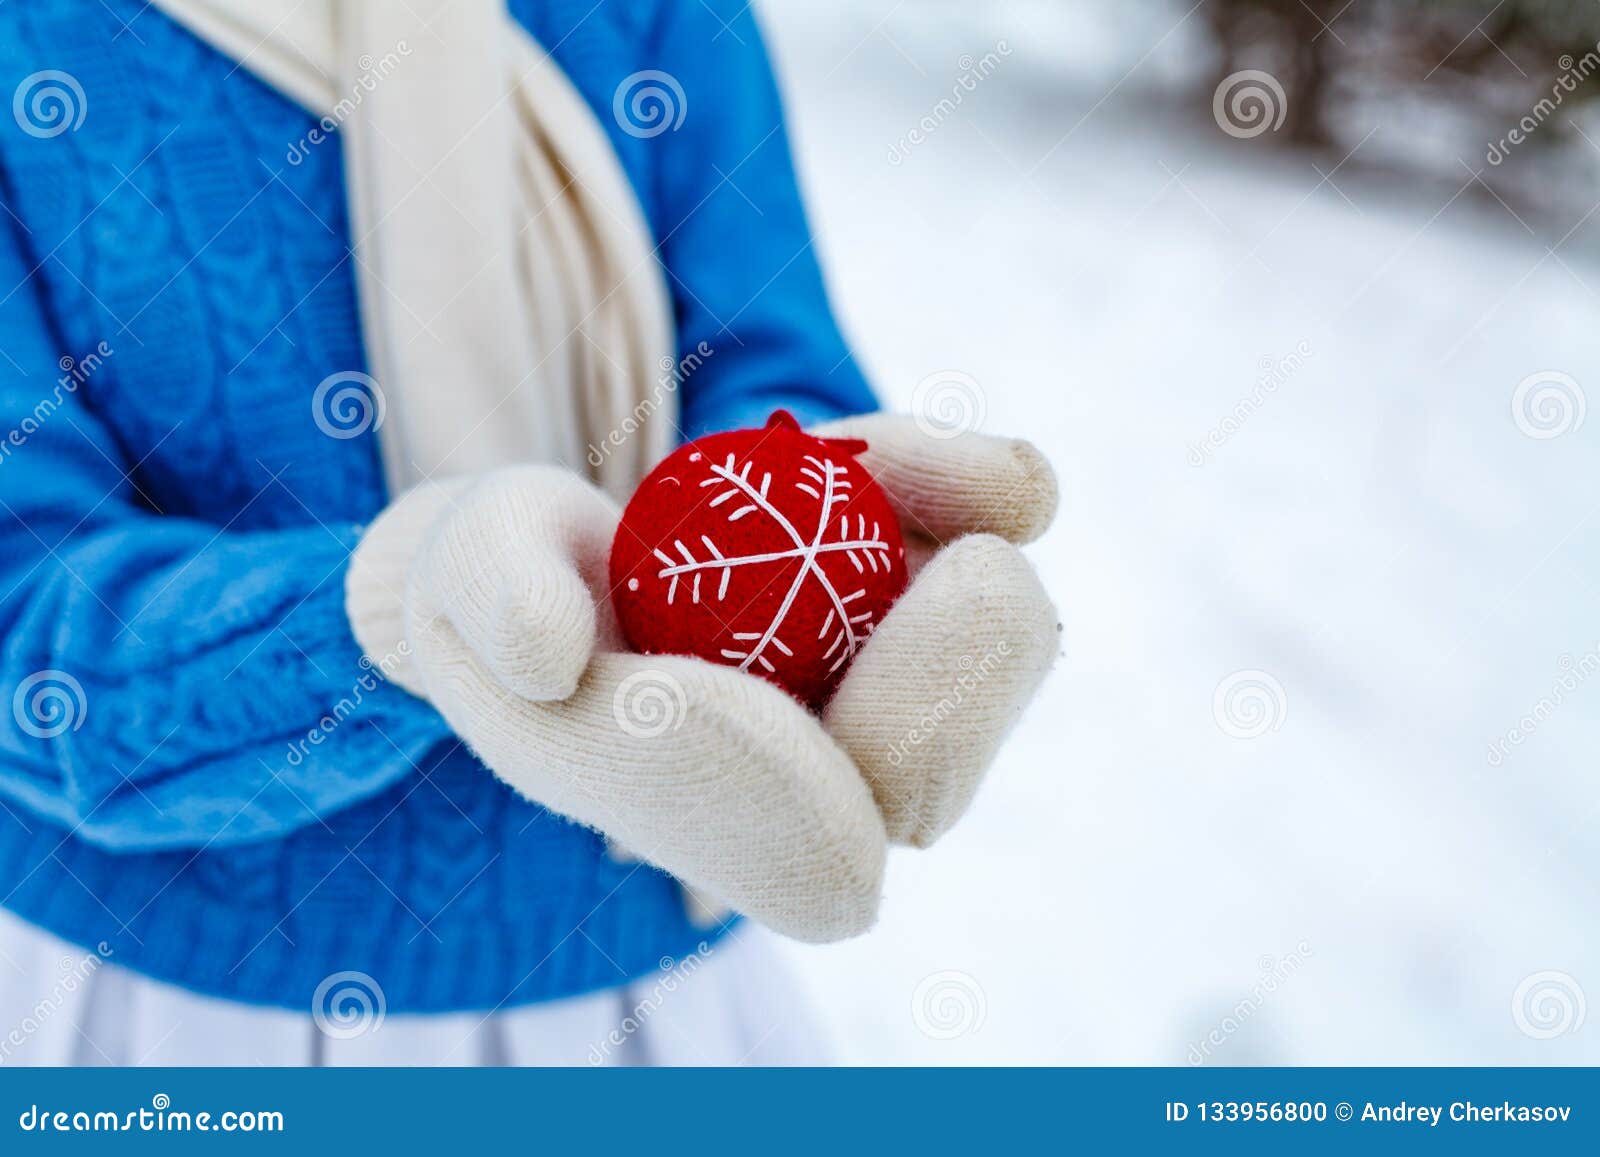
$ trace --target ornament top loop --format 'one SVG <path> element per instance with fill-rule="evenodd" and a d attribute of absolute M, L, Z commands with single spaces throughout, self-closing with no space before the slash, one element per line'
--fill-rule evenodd
<path fill-rule="evenodd" d="M 844 453 L 856 456 L 866 451 L 869 447 L 867 440 L 856 438 L 831 438 L 826 437 L 816 439 Z M 804 432 L 796 418 L 786 409 L 779 409 L 772 412 L 766 425 L 766 429 L 784 429 L 796 432 Z"/>

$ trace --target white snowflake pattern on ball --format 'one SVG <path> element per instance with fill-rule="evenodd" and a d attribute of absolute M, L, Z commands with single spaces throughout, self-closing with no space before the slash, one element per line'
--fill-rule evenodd
<path fill-rule="evenodd" d="M 831 675 L 859 649 L 874 626 L 871 609 L 852 611 L 851 605 L 866 594 L 864 587 L 842 594 L 818 561 L 820 556 L 842 552 L 859 574 L 886 572 L 891 568 L 890 547 L 878 523 L 857 514 L 853 533 L 849 513 L 833 514 L 836 507 L 850 502 L 849 466 L 807 454 L 793 487 L 817 503 L 817 522 L 808 536 L 768 499 L 774 476 L 763 471 L 758 484 L 751 480 L 752 463 L 738 467 L 731 452 L 722 463 L 709 463 L 709 476 L 698 483 L 701 489 L 716 487 L 708 506 L 725 510 L 729 524 L 751 516 L 770 518 L 785 534 L 792 545 L 779 551 L 726 555 L 709 535 L 699 536 L 705 555 L 699 556 L 679 538 L 672 543 L 681 560 L 658 548 L 653 553 L 662 566 L 656 577 L 669 580 L 665 597 L 668 606 L 674 602 L 685 579 L 692 603 L 701 603 L 703 578 L 714 580 L 716 601 L 726 599 L 735 568 L 799 559 L 801 564 L 765 630 L 733 633 L 733 640 L 744 649 L 721 649 L 721 655 L 746 671 L 756 664 L 769 673 L 775 670 L 769 649 L 791 658 L 794 652 L 780 635 L 792 605 L 806 582 L 819 582 L 831 606 L 816 639 L 820 641 L 833 634 L 822 660 L 832 659 Z"/>

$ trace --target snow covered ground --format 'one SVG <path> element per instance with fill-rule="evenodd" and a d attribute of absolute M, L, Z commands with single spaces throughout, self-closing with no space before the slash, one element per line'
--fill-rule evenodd
<path fill-rule="evenodd" d="M 1177 119 L 1149 97 L 1149 84 L 1186 62 L 1195 31 L 1162 5 L 773 0 L 762 7 L 791 101 L 804 177 L 838 306 L 882 392 L 904 407 L 918 381 L 941 370 L 969 374 L 981 391 L 984 430 L 1031 436 L 1057 463 L 1066 503 L 1056 528 L 1032 552 L 1065 618 L 1065 655 L 967 819 L 932 852 L 895 854 L 881 928 L 861 941 L 790 951 L 849 1061 L 917 1063 L 1600 1063 L 1600 943 L 1594 935 L 1600 874 L 1600 415 L 1580 423 L 1583 389 L 1600 401 L 1600 212 L 1556 246 L 1572 222 L 1521 222 L 1474 187 L 1401 187 L 1229 137 L 1200 115 Z M 933 110 L 988 53 L 999 62 L 949 116 Z M 937 121 L 922 143 L 903 143 L 924 115 Z"/>

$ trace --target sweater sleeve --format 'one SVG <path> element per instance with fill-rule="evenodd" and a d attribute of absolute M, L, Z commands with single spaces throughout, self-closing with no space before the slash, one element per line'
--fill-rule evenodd
<path fill-rule="evenodd" d="M 661 254 L 675 302 L 680 347 L 683 355 L 710 349 L 683 384 L 683 429 L 688 438 L 719 429 L 762 425 L 773 408 L 787 407 L 805 424 L 879 408 L 832 314 L 797 183 L 779 94 L 752 6 L 739 0 L 668 4 L 657 34 L 658 66 L 682 89 L 682 123 L 643 142 L 660 153 L 657 169 Z"/>
<path fill-rule="evenodd" d="M 77 837 L 110 848 L 132 850 L 236 843 L 284 834 L 393 784 L 450 733 L 429 707 L 392 687 L 361 657 L 343 613 L 343 577 L 359 528 L 318 524 L 252 531 L 162 514 L 140 483 L 139 458 L 153 447 L 123 447 L 90 404 L 96 375 L 115 374 L 114 350 L 67 361 L 38 297 L 20 241 L 0 231 L 0 287 L 16 287 L 0 304 L 0 677 L 0 799 L 13 822 L 26 822 L 13 805 L 72 828 Z"/>

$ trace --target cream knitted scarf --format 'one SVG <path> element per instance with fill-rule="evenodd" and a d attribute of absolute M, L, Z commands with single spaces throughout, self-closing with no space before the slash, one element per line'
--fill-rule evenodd
<path fill-rule="evenodd" d="M 322 119 L 311 140 L 286 143 L 286 153 L 342 142 L 363 334 L 381 413 L 378 429 L 388 484 L 394 493 L 424 478 L 468 473 L 519 461 L 552 462 L 586 474 L 622 498 L 671 444 L 676 400 L 668 383 L 673 343 L 669 299 L 643 214 L 605 132 L 554 60 L 507 14 L 502 0 L 408 0 L 405 4 L 351 0 L 155 0 L 158 8 Z"/>

